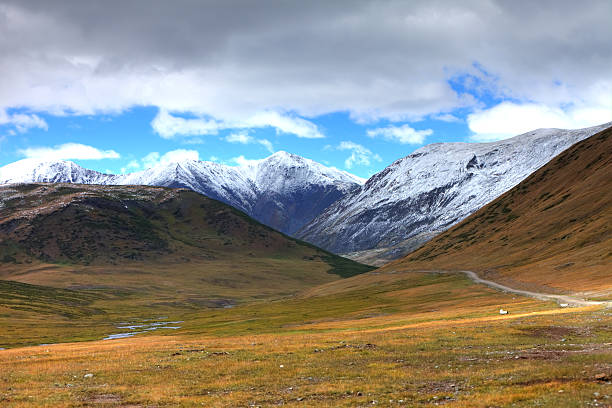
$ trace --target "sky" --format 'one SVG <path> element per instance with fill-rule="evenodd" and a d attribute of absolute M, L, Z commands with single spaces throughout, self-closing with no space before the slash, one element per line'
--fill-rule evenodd
<path fill-rule="evenodd" d="M 0 166 L 25 158 L 72 160 L 87 168 L 112 173 L 139 171 L 163 162 L 191 159 L 207 160 L 234 165 L 285 150 L 366 178 L 425 144 L 441 142 L 484 142 L 500 140 L 541 127 L 579 128 L 612 122 L 612 1 L 592 1 L 435 1 L 383 1 L 363 0 L 307 1 L 267 0 L 258 1 L 142 0 L 0 0 Z"/>

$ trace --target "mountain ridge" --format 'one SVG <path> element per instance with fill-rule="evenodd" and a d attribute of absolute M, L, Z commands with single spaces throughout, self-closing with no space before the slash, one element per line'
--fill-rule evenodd
<path fill-rule="evenodd" d="M 328 207 L 325 211 L 297 232 L 296 236 L 333 252 L 348 255 L 359 253 L 353 258 L 365 262 L 372 262 L 371 254 L 375 253 L 374 260 L 380 263 L 397 258 L 417 248 L 433 236 L 449 228 L 513 187 L 557 155 L 575 143 L 612 125 L 608 124 L 579 130 L 540 129 L 497 142 L 481 143 L 438 143 L 425 146 L 405 157 L 397 160 L 380 172 L 371 177 L 364 185 L 348 194 Z"/>
<path fill-rule="evenodd" d="M 569 146 L 612 124 L 576 130 L 540 129 L 497 142 L 479 143 L 454 142 L 429 144 L 396 161 L 366 181 L 348 173 L 284 151 L 279 151 L 264 159 L 248 161 L 236 166 L 204 161 L 189 160 L 161 164 L 143 171 L 120 175 L 105 174 L 86 169 L 70 161 L 40 161 L 25 159 L 0 168 L 0 184 L 14 182 L 66 182 L 109 185 L 153 185 L 190 189 L 238 208 L 262 223 L 336 253 L 341 253 L 360 261 L 380 265 L 415 249 L 439 233 L 451 227 L 517 184 Z"/>
<path fill-rule="evenodd" d="M 465 269 L 474 270 L 487 279 L 524 289 L 541 289 L 563 293 L 581 291 L 590 297 L 607 296 L 612 292 L 611 258 L 612 234 L 612 128 L 608 128 L 574 145 L 554 158 L 516 186 L 463 221 L 405 257 L 385 265 L 382 270 Z"/>
<path fill-rule="evenodd" d="M 347 192 L 359 186 L 364 180 L 351 174 L 284 151 L 280 151 L 264 159 L 250 161 L 245 164 L 233 166 L 213 162 L 190 160 L 161 164 L 139 172 L 117 175 L 107 174 L 84 168 L 71 161 L 25 159 L 0 167 L 0 184 L 43 182 L 67 182 L 81 184 L 120 185 L 149 185 L 182 188 L 187 188 L 240 209 L 261 222 L 285 233 L 291 234 Z"/>

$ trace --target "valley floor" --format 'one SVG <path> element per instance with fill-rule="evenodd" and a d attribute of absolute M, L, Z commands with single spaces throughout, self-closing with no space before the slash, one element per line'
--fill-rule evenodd
<path fill-rule="evenodd" d="M 354 406 L 545 407 L 612 406 L 612 311 L 600 305 L 562 308 L 555 302 L 532 299 L 476 284 L 463 274 L 406 273 L 380 274 L 373 272 L 319 286 L 292 298 L 270 302 L 168 315 L 168 320 L 181 321 L 181 329 L 169 330 L 162 336 L 155 332 L 125 339 L 20 347 L 17 343 L 29 327 L 42 338 L 71 339 L 101 338 L 109 329 L 98 316 L 75 318 L 68 322 L 54 315 L 22 323 L 10 321 L 10 329 L 0 333 L 0 344 L 11 344 L 16 347 L 0 351 L 0 407 L 141 407 L 208 406 L 215 407 L 256 406 Z M 0 327 L 8 327 L 7 313 L 1 315 Z M 499 308 L 510 310 L 508 315 L 499 315 Z"/>

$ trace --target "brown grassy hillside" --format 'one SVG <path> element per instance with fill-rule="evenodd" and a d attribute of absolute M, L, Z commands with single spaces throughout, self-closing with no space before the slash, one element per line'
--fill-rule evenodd
<path fill-rule="evenodd" d="M 235 300 L 285 296 L 308 287 L 372 269 L 288 237 L 251 219 L 244 214 L 224 204 L 187 190 L 139 186 L 105 186 L 57 184 L 30 184 L 0 186 L 0 279 L 38 285 L 79 290 L 93 290 L 116 296 L 126 305 L 195 307 L 231 304 Z"/>
<path fill-rule="evenodd" d="M 612 127 L 571 147 L 514 188 L 448 231 L 440 235 L 421 248 L 402 259 L 386 265 L 382 270 L 453 269 L 469 269 L 495 280 L 517 287 L 576 292 L 583 291 L 594 297 L 606 297 L 612 286 Z"/>

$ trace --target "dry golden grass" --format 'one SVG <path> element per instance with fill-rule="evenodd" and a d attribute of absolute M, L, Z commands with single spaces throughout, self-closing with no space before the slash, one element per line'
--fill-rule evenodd
<path fill-rule="evenodd" d="M 263 335 L 217 338 L 187 336 L 149 337 L 115 341 L 57 345 L 3 351 L 0 355 L 3 394 L 0 400 L 7 407 L 51 406 L 266 406 L 277 405 L 300 406 L 365 406 L 376 400 L 380 406 L 432 406 L 436 401 L 452 407 L 525 406 L 580 406 L 598 399 L 606 405 L 612 386 L 595 378 L 602 370 L 609 374 L 612 364 L 612 352 L 605 345 L 601 327 L 583 328 L 602 316 L 596 312 L 580 312 L 564 323 L 570 327 L 560 331 L 557 319 L 547 315 L 534 315 L 510 321 L 444 321 L 436 325 L 370 332 L 353 331 L 294 335 Z M 568 341 L 561 343 L 558 332 L 566 336 Z"/>
<path fill-rule="evenodd" d="M 610 404 L 612 388 L 608 380 L 598 381 L 597 374 L 612 375 L 612 319 L 610 311 L 595 307 L 576 309 L 561 309 L 557 305 L 504 294 L 470 282 L 464 275 L 416 274 L 369 274 L 323 286 L 297 298 L 187 314 L 182 328 L 171 335 L 17 348 L 0 351 L 0 407 L 155 407 L 318 406 L 373 406 L 422 406 L 477 407 L 530 406 L 578 407 Z M 507 316 L 498 315 L 500 305 L 512 312 Z"/>
<path fill-rule="evenodd" d="M 521 183 L 453 228 L 437 237 L 405 258 L 385 265 L 382 270 L 419 270 L 428 269 L 473 270 L 490 279 L 517 288 L 554 292 L 582 292 L 593 297 L 610 296 L 612 285 L 612 127 L 578 143 L 561 154 Z"/>

